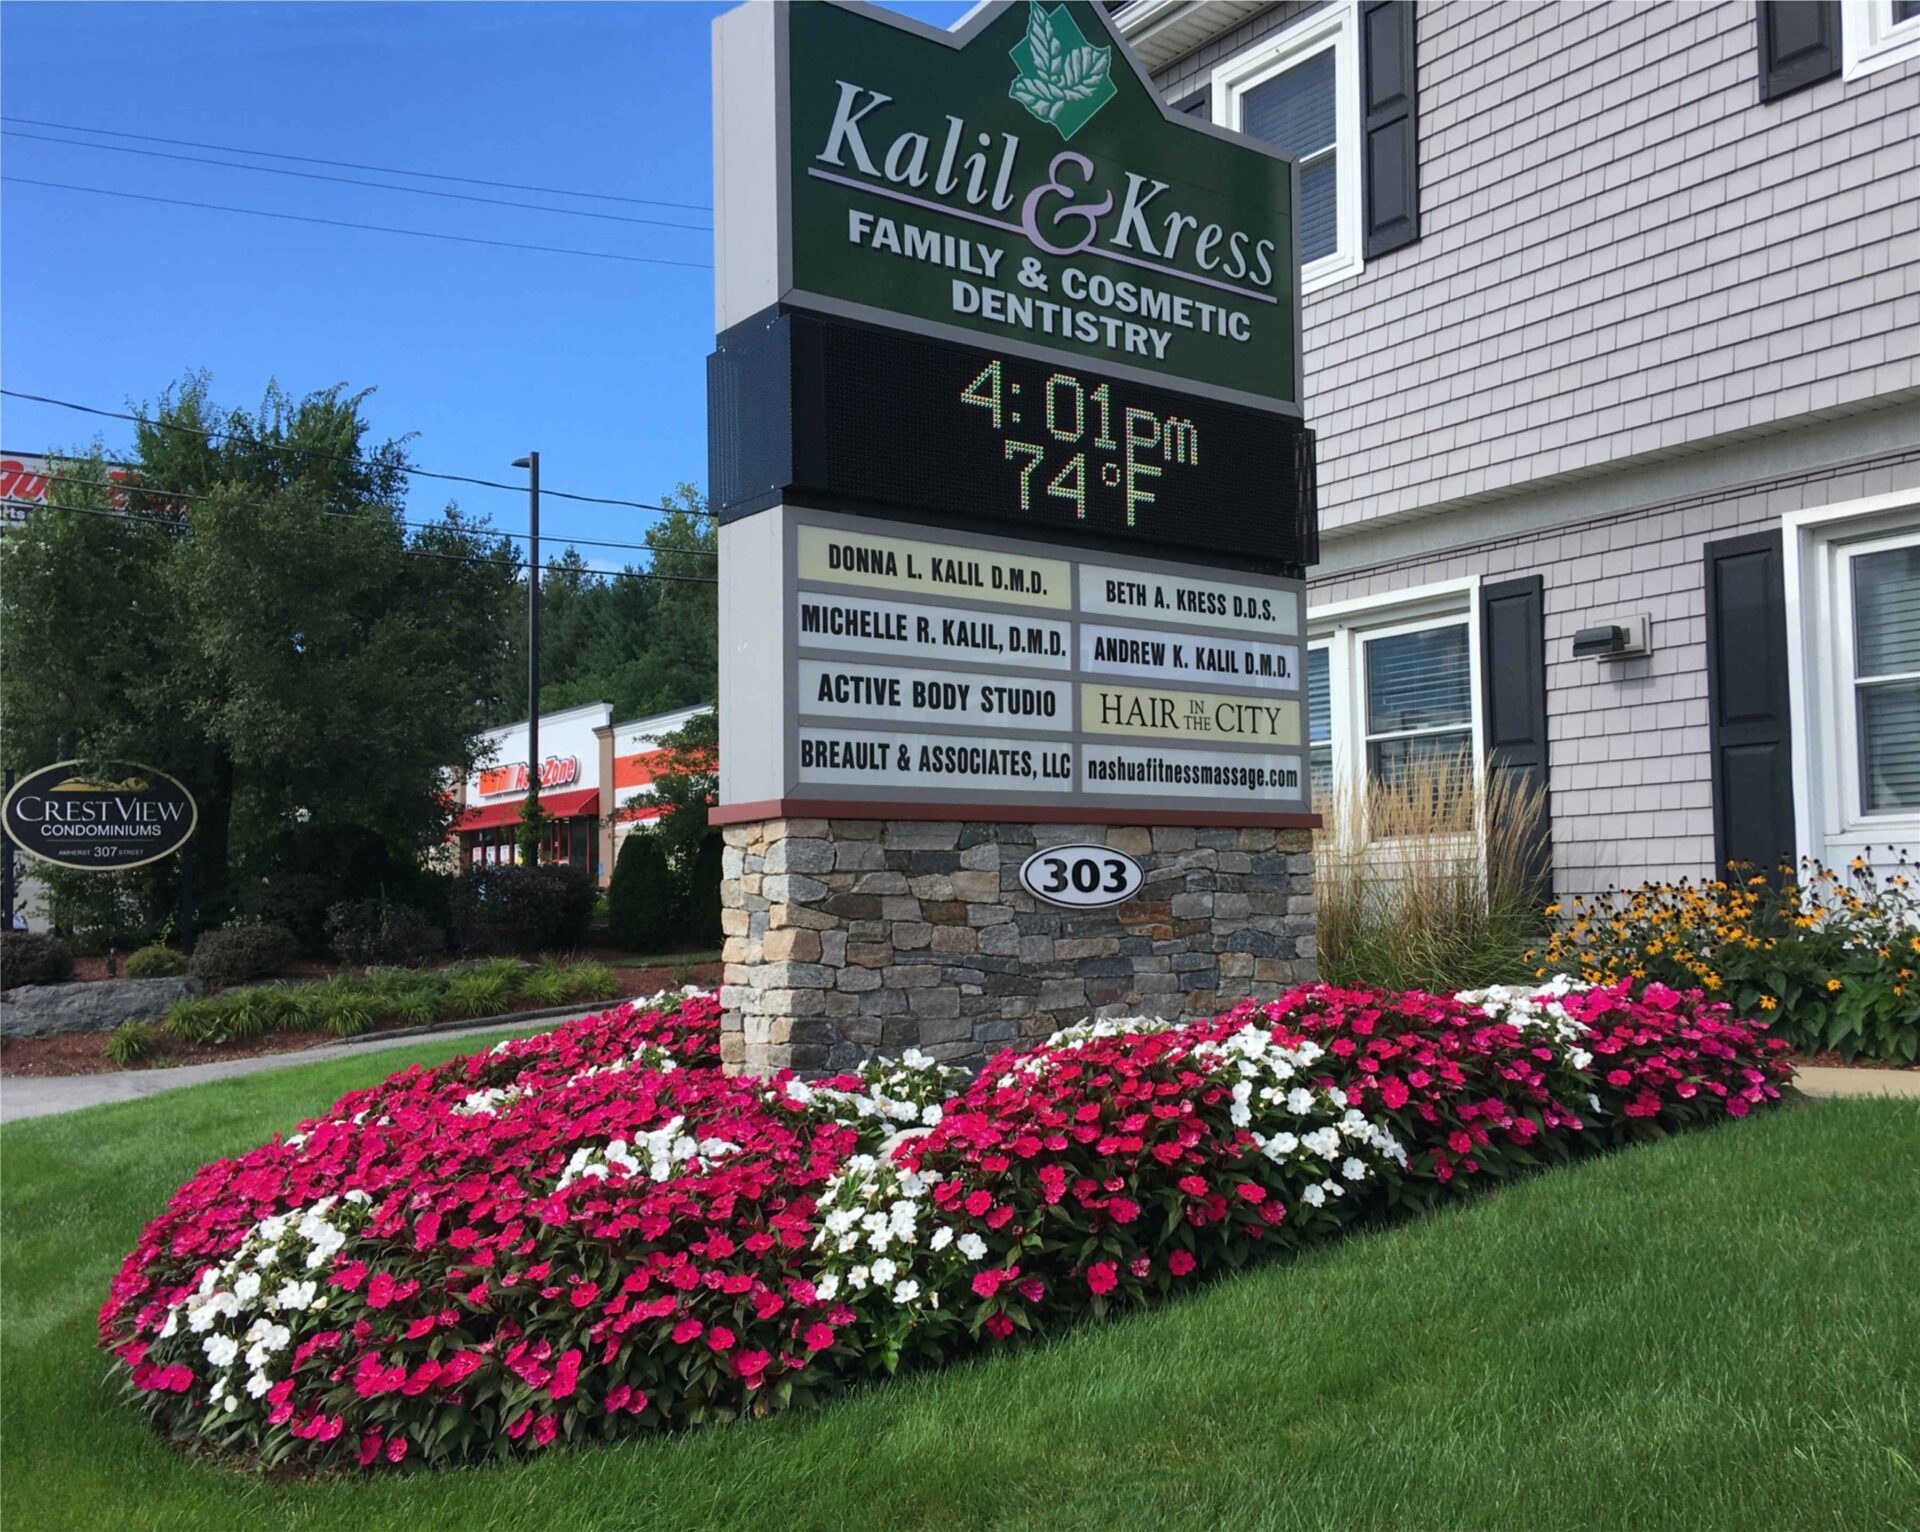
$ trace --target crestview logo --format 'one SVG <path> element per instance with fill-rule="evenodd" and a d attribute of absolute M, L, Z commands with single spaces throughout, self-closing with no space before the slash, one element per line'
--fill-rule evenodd
<path fill-rule="evenodd" d="M 512 792 L 526 792 L 528 783 L 528 771 L 525 761 L 513 765 L 488 769 L 480 773 L 478 795 L 483 797 Z M 572 784 L 579 776 L 578 757 L 548 757 L 540 766 L 541 790 Z"/>

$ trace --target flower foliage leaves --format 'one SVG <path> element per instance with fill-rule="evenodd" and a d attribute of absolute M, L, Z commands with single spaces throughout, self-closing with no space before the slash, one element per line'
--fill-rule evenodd
<path fill-rule="evenodd" d="M 1777 1098 L 1785 1068 L 1764 1031 L 1693 992 L 1555 983 L 1534 992 L 1493 990 L 1453 997 L 1308 986 L 1201 1021 L 1101 1020 L 999 1055 L 974 1079 L 914 1053 L 818 1081 L 732 1078 L 718 1069 L 718 1008 L 712 995 L 660 996 L 350 1094 L 293 1134 L 199 1171 L 146 1230 L 113 1282 L 99 1325 L 132 1397 L 174 1439 L 271 1463 L 377 1467 L 527 1454 L 564 1442 L 771 1413 L 851 1380 L 1134 1306 L 1256 1257 L 1592 1147 L 1748 1111 Z"/>

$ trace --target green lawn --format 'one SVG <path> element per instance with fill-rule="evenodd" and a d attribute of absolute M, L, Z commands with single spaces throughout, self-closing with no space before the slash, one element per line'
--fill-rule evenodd
<path fill-rule="evenodd" d="M 442 1529 L 989 1527 L 1563 1528 L 1890 1529 L 1920 1526 L 1920 1106 L 1882 1101 L 1809 1105 L 1541 1176 L 1481 1202 L 1224 1284 L 1155 1313 L 1090 1329 L 1045 1348 L 865 1390 L 809 1415 L 498 1468 L 330 1483 L 272 1484 L 179 1459 L 122 1407 L 93 1340 L 93 1316 L 109 1275 L 142 1221 L 203 1158 L 242 1148 L 409 1059 L 437 1059 L 473 1046 L 465 1041 L 425 1044 L 4 1128 L 0 1234 L 0 1514 L 10 1532 L 58 1528 L 245 1528 Z"/>

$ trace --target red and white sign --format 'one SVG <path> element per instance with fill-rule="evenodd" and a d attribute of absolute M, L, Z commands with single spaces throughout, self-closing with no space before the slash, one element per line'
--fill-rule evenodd
<path fill-rule="evenodd" d="M 525 794 L 528 784 L 528 769 L 525 761 L 488 770 L 480 772 L 478 797 L 491 797 L 506 793 Z M 580 778 L 580 765 L 578 756 L 550 756 L 540 764 L 541 791 L 573 784 Z"/>

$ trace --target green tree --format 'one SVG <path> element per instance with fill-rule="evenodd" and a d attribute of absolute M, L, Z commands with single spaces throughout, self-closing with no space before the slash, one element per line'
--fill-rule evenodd
<path fill-rule="evenodd" d="M 717 706 L 698 712 L 680 729 L 660 738 L 668 757 L 654 779 L 652 800 L 663 810 L 650 835 L 658 839 L 676 890 L 674 928 L 682 938 L 704 944 L 718 939 L 719 930 L 719 891 L 723 836 L 708 823 L 708 810 L 718 797 L 719 736 Z"/>
<path fill-rule="evenodd" d="M 203 374 L 168 390 L 135 430 L 134 488 L 116 501 L 99 451 L 60 462 L 55 509 L 36 510 L 0 547 L 0 728 L 9 765 L 39 764 L 55 752 L 149 761 L 188 782 L 201 808 L 192 861 L 204 915 L 239 909 L 275 878 L 307 877 L 351 888 L 354 878 L 411 870 L 447 826 L 446 768 L 467 769 L 495 707 L 512 545 L 450 506 L 427 530 L 408 530 L 401 509 L 408 462 L 401 442 L 365 443 L 364 395 L 329 388 L 297 400 L 272 386 L 257 412 L 215 410 Z"/>
<path fill-rule="evenodd" d="M 610 702 L 616 719 L 625 720 L 697 705 L 713 696 L 717 682 L 716 530 L 698 490 L 684 483 L 661 501 L 675 509 L 651 523 L 643 535 L 650 557 L 615 574 L 595 572 L 573 548 L 548 560 L 542 575 L 542 709 L 549 712 L 593 702 Z M 527 704 L 524 586 L 509 597 L 515 612 L 499 679 L 499 724 L 526 718 Z"/>

